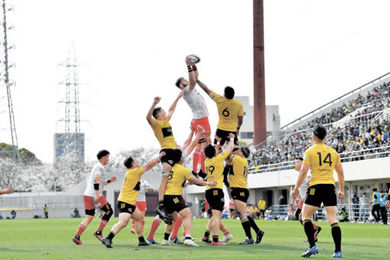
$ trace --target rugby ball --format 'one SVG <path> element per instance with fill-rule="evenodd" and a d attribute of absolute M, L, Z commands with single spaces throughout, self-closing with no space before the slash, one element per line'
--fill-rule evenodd
<path fill-rule="evenodd" d="M 194 54 L 190 55 L 189 54 L 186 58 L 191 64 L 195 64 L 199 63 L 201 59 L 200 58 L 200 57 Z"/>

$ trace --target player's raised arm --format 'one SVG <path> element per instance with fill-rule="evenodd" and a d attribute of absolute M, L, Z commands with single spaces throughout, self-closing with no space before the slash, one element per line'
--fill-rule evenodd
<path fill-rule="evenodd" d="M 159 97 L 155 97 L 153 103 L 146 116 L 146 118 L 149 124 L 152 125 L 155 120 L 152 116 L 153 112 L 154 109 L 159 102 L 160 102 L 161 98 Z"/>
<path fill-rule="evenodd" d="M 108 184 L 116 181 L 118 179 L 114 176 L 109 179 L 105 181 L 104 185 L 108 185 Z"/>
<path fill-rule="evenodd" d="M 342 165 L 341 163 L 338 163 L 335 167 L 336 172 L 338 176 L 338 180 L 339 188 L 338 196 L 340 199 L 344 198 L 344 175 Z"/>
<path fill-rule="evenodd" d="M 176 108 L 176 106 L 181 97 L 184 95 L 184 91 L 185 90 L 181 91 L 175 100 L 170 107 L 168 113 L 170 117 L 171 117 Z"/>
<path fill-rule="evenodd" d="M 310 168 L 310 164 L 308 163 L 303 163 L 302 167 L 299 172 L 299 176 L 298 177 L 297 182 L 292 193 L 292 195 L 295 199 L 296 198 L 299 192 L 299 188 L 302 184 L 305 179 Z"/>
<path fill-rule="evenodd" d="M 145 172 L 151 169 L 155 166 L 160 162 L 162 156 L 163 157 L 165 154 L 165 152 L 161 152 L 157 158 L 153 159 L 146 164 L 147 165 L 143 166 L 144 172 Z"/>
<path fill-rule="evenodd" d="M 193 139 L 191 143 L 185 150 L 185 154 L 184 152 L 183 157 L 186 157 L 190 155 L 195 147 L 199 144 L 199 141 L 203 132 L 200 126 L 198 126 L 198 130 L 197 134 L 194 139 L 194 141 Z"/>
<path fill-rule="evenodd" d="M 197 178 L 193 176 L 187 181 L 191 184 L 194 184 L 200 186 L 204 186 L 208 185 L 211 186 L 215 186 L 217 183 L 214 181 L 204 181 Z"/>
<path fill-rule="evenodd" d="M 213 91 L 211 90 L 203 83 L 198 79 L 197 78 L 196 83 L 209 95 L 211 95 L 209 94 Z"/>
<path fill-rule="evenodd" d="M 191 130 L 190 134 L 187 139 L 184 143 L 183 146 L 183 150 L 185 150 L 188 148 L 191 143 L 193 136 L 195 132 L 195 128 L 194 130 L 192 127 L 190 128 Z"/>
<path fill-rule="evenodd" d="M 191 63 L 188 58 L 188 56 L 187 55 L 185 62 L 186 62 L 189 76 L 189 86 L 190 90 L 192 90 L 194 89 L 196 85 L 196 81 L 198 77 L 198 72 L 196 66 L 197 65 L 191 64 Z"/>

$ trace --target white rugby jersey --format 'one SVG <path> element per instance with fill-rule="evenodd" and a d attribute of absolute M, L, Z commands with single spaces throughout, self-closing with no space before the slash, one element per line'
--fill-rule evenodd
<path fill-rule="evenodd" d="M 307 190 L 310 185 L 309 184 L 310 179 L 310 175 L 308 174 L 303 182 L 299 188 L 299 193 L 302 199 L 306 198 L 306 196 Z"/>
<path fill-rule="evenodd" d="M 193 113 L 193 119 L 198 119 L 206 117 L 209 115 L 205 100 L 201 94 L 195 88 L 191 91 L 189 86 L 188 85 L 185 89 L 184 95 L 183 97 L 184 99 L 190 107 Z"/>
<path fill-rule="evenodd" d="M 99 189 L 99 196 L 102 196 L 103 188 L 104 188 L 105 176 L 105 169 L 103 165 L 99 162 L 93 167 L 93 168 L 87 182 L 87 186 L 85 191 L 84 194 L 86 196 L 90 196 L 95 197 L 94 182 L 95 177 L 98 175 L 100 175 Z"/>
<path fill-rule="evenodd" d="M 140 188 L 138 197 L 137 197 L 136 201 L 141 201 L 139 202 L 146 201 L 145 190 L 146 187 L 150 187 L 150 184 L 145 180 L 141 180 Z"/>

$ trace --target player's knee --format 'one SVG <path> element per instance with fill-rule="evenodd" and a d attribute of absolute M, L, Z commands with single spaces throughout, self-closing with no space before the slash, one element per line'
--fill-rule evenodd
<path fill-rule="evenodd" d="M 106 207 L 105 215 L 101 218 L 107 221 L 110 219 L 113 214 L 113 210 L 110 204 L 107 204 Z"/>

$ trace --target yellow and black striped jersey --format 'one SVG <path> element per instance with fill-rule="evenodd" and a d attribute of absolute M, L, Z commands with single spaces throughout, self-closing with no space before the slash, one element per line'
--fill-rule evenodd
<path fill-rule="evenodd" d="M 248 171 L 248 161 L 247 159 L 237 155 L 232 155 L 232 160 L 233 172 L 230 173 L 229 178 L 229 184 L 231 188 L 243 188 L 248 189 L 247 177 Z"/>
<path fill-rule="evenodd" d="M 311 171 L 310 186 L 318 184 L 335 184 L 334 175 L 333 176 L 334 170 L 336 165 L 341 164 L 341 160 L 339 154 L 332 148 L 324 144 L 315 144 L 309 148 L 305 153 L 304 163 L 309 164 Z"/>
<path fill-rule="evenodd" d="M 155 135 L 159 142 L 161 146 L 161 149 L 176 149 L 176 143 L 173 135 L 172 128 L 169 122 L 169 121 L 171 117 L 169 114 L 166 119 L 167 120 L 153 120 L 151 126 Z"/>
<path fill-rule="evenodd" d="M 193 175 L 191 170 L 179 164 L 175 164 L 169 174 L 168 181 L 165 193 L 165 195 L 182 195 L 182 192 L 185 182 L 190 179 Z"/>
<path fill-rule="evenodd" d="M 209 96 L 212 98 L 217 105 L 219 120 L 217 128 L 221 130 L 235 132 L 237 131 L 238 121 L 237 123 L 238 116 L 243 116 L 243 106 L 241 102 L 237 100 L 233 99 L 228 99 L 222 96 L 215 93 L 216 92 L 211 92 Z"/>
<path fill-rule="evenodd" d="M 128 169 L 128 170 L 123 181 L 121 191 L 119 195 L 118 200 L 119 201 L 125 202 L 129 204 L 135 205 L 139 192 L 140 188 L 140 178 L 144 171 L 143 167 L 139 167 L 141 168 Z"/>
<path fill-rule="evenodd" d="M 223 187 L 223 177 L 224 165 L 224 161 L 228 156 L 229 154 L 224 151 L 223 152 L 210 159 L 208 158 L 207 157 L 204 163 L 206 169 L 207 175 L 207 180 L 210 181 L 214 181 L 218 184 L 215 186 L 206 186 L 206 190 L 214 188 L 217 188 L 222 189 Z"/>

